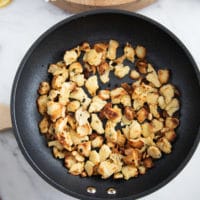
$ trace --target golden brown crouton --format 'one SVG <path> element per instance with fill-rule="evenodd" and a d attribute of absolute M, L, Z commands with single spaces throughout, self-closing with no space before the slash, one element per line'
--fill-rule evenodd
<path fill-rule="evenodd" d="M 80 102 L 76 100 L 74 101 L 70 101 L 67 105 L 67 111 L 70 112 L 76 112 L 77 108 L 78 110 L 80 106 Z"/>
<path fill-rule="evenodd" d="M 65 153 L 61 151 L 55 147 L 53 147 L 53 154 L 55 158 L 62 159 L 65 157 Z"/>
<path fill-rule="evenodd" d="M 93 170 L 95 165 L 94 164 L 94 163 L 88 160 L 87 162 L 86 160 L 85 167 L 85 171 L 86 171 L 88 176 L 92 176 L 94 170 Z"/>
<path fill-rule="evenodd" d="M 155 159 L 157 159 L 161 158 L 162 155 L 160 150 L 155 146 L 150 146 L 147 150 L 148 155 Z"/>
<path fill-rule="evenodd" d="M 153 127 L 153 132 L 157 132 L 161 130 L 163 127 L 163 122 L 160 121 L 156 119 L 153 119 L 151 123 Z"/>
<path fill-rule="evenodd" d="M 88 105 L 89 106 L 91 102 L 91 98 L 90 98 L 86 96 L 81 103 L 81 104 L 83 108 L 84 109 L 88 109 Z"/>
<path fill-rule="evenodd" d="M 110 160 L 116 165 L 116 169 L 114 173 L 117 173 L 121 171 L 123 163 L 122 161 L 123 157 L 124 156 L 119 153 L 111 153 L 110 156 Z"/>
<path fill-rule="evenodd" d="M 120 130 L 117 130 L 117 139 L 116 143 L 120 146 L 124 146 L 125 142 L 126 142 L 126 138 L 125 137 L 121 132 Z"/>
<path fill-rule="evenodd" d="M 84 142 L 78 145 L 77 149 L 80 154 L 86 157 L 90 157 L 89 156 L 91 149 L 91 142 L 89 141 L 85 142 Z"/>
<path fill-rule="evenodd" d="M 140 74 L 135 70 L 131 70 L 130 77 L 130 78 L 134 79 L 134 80 L 139 78 L 140 76 Z"/>
<path fill-rule="evenodd" d="M 76 84 L 72 82 L 66 82 L 62 84 L 59 97 L 59 103 L 63 105 L 67 105 L 67 104 L 69 101 L 70 92 L 76 87 Z"/>
<path fill-rule="evenodd" d="M 83 73 L 85 78 L 88 79 L 91 75 L 95 75 L 97 70 L 97 66 L 91 65 L 87 64 L 89 63 L 84 63 L 84 69 Z"/>
<path fill-rule="evenodd" d="M 81 172 L 80 176 L 83 177 L 87 177 L 87 173 L 84 171 L 82 172 Z"/>
<path fill-rule="evenodd" d="M 76 75 L 70 76 L 70 81 L 72 81 L 76 83 L 78 85 L 76 86 L 82 87 L 80 86 L 84 86 L 85 82 L 85 79 L 83 74 L 78 74 Z"/>
<path fill-rule="evenodd" d="M 44 95 L 48 93 L 50 89 L 50 86 L 48 82 L 41 82 L 39 87 L 38 92 L 40 95 Z"/>
<path fill-rule="evenodd" d="M 60 92 L 57 90 L 51 89 L 49 92 L 49 93 L 48 97 L 49 101 L 54 101 L 58 96 Z"/>
<path fill-rule="evenodd" d="M 121 173 L 115 173 L 113 177 L 115 179 L 122 179 L 123 178 L 123 174 Z"/>
<path fill-rule="evenodd" d="M 68 169 L 72 167 L 72 165 L 73 165 L 77 162 L 75 158 L 73 158 L 75 157 L 70 154 L 66 154 L 65 157 L 65 165 Z"/>
<path fill-rule="evenodd" d="M 117 87 L 119 88 L 116 88 L 112 90 L 111 91 L 110 96 L 111 94 L 111 100 L 113 104 L 119 104 L 121 101 L 121 99 L 123 96 L 129 94 L 121 87 Z"/>
<path fill-rule="evenodd" d="M 54 141 L 49 141 L 48 143 L 48 147 L 55 147 L 59 150 L 63 150 L 63 147 L 58 140 L 52 140 Z"/>
<path fill-rule="evenodd" d="M 170 85 L 172 84 L 168 84 L 163 86 L 162 86 L 159 91 L 160 91 L 160 93 L 163 97 L 164 95 L 165 101 L 166 102 L 164 103 L 169 104 L 174 96 L 174 86 Z"/>
<path fill-rule="evenodd" d="M 110 76 L 110 71 L 113 70 L 113 66 L 112 65 L 108 65 L 108 63 L 104 62 L 98 66 L 97 69 L 100 75 L 99 77 L 102 83 L 104 83 L 104 84 L 109 82 L 110 81 L 109 74 Z"/>
<path fill-rule="evenodd" d="M 101 58 L 103 63 L 104 60 L 105 62 L 107 52 L 108 44 L 106 43 L 97 43 L 94 45 L 94 49 L 97 51 L 95 52 L 102 53 L 102 58 Z"/>
<path fill-rule="evenodd" d="M 72 155 L 73 155 L 77 162 L 84 162 L 85 158 L 85 157 L 80 154 L 80 153 L 76 151 L 72 151 Z"/>
<path fill-rule="evenodd" d="M 114 60 L 116 57 L 117 49 L 119 45 L 119 43 L 118 42 L 114 40 L 110 40 L 109 43 L 109 45 L 107 53 L 107 58 L 111 60 Z"/>
<path fill-rule="evenodd" d="M 137 168 L 132 165 L 129 165 L 122 167 L 122 173 L 124 177 L 125 180 L 128 180 L 132 177 L 134 177 L 138 175 L 138 173 Z"/>
<path fill-rule="evenodd" d="M 79 175 L 83 172 L 84 168 L 84 162 L 80 162 L 73 164 L 70 169 L 69 172 L 70 173 L 74 175 Z"/>
<path fill-rule="evenodd" d="M 159 70 L 158 71 L 158 78 L 161 84 L 164 84 L 168 82 L 170 75 L 169 70 L 165 69 L 161 69 Z"/>
<path fill-rule="evenodd" d="M 107 119 L 112 121 L 113 122 L 117 123 L 120 122 L 122 116 L 121 111 L 121 109 L 120 109 L 116 106 L 113 108 L 109 106 L 104 106 L 103 111 L 102 109 L 103 114 Z"/>
<path fill-rule="evenodd" d="M 158 111 L 158 106 L 155 104 L 151 104 L 149 105 L 150 113 L 154 116 L 152 117 L 159 118 L 160 118 L 160 115 Z"/>
<path fill-rule="evenodd" d="M 65 52 L 63 60 L 65 61 L 66 65 L 69 65 L 74 62 L 77 61 L 77 60 L 80 55 L 80 48 L 78 47 L 75 48 Z"/>
<path fill-rule="evenodd" d="M 110 70 L 107 70 L 103 73 L 105 74 L 100 75 L 100 79 L 103 84 L 104 82 L 104 84 L 109 82 L 110 81 L 109 74 L 110 74 Z"/>
<path fill-rule="evenodd" d="M 172 99 L 172 101 L 165 107 L 165 111 L 166 110 L 168 115 L 171 117 L 172 117 L 175 112 L 179 110 L 180 106 L 179 102 L 177 98 L 176 98 Z"/>
<path fill-rule="evenodd" d="M 38 109 L 40 113 L 40 114 L 44 115 L 47 111 L 47 107 L 48 97 L 47 95 L 42 95 L 37 98 L 37 103 Z"/>
<path fill-rule="evenodd" d="M 165 109 L 166 105 L 165 100 L 163 96 L 159 96 L 158 100 L 158 104 L 161 109 Z"/>
<path fill-rule="evenodd" d="M 140 46 L 138 45 L 135 49 L 136 55 L 138 58 L 143 59 L 146 55 L 146 48 L 142 46 Z"/>
<path fill-rule="evenodd" d="M 128 142 L 128 143 L 131 147 L 140 149 L 144 146 L 144 142 L 143 142 L 142 138 L 137 138 L 139 139 L 130 139 Z"/>
<path fill-rule="evenodd" d="M 156 144 L 160 150 L 167 154 L 171 153 L 171 151 L 172 147 L 170 143 L 167 139 L 163 137 L 164 138 L 160 138 L 157 142 Z"/>
<path fill-rule="evenodd" d="M 147 69 L 148 65 L 147 61 L 143 59 L 138 59 L 136 63 L 136 66 L 138 70 L 141 74 L 146 74 L 147 73 Z"/>
<path fill-rule="evenodd" d="M 90 115 L 87 110 L 84 110 L 81 106 L 75 113 L 75 118 L 79 125 L 83 125 L 87 123 L 88 123 L 88 119 L 90 116 Z"/>
<path fill-rule="evenodd" d="M 89 137 L 88 136 L 80 137 L 80 135 L 79 135 L 72 129 L 70 129 L 69 133 L 74 145 L 77 145 L 85 141 L 88 141 L 89 139 Z"/>
<path fill-rule="evenodd" d="M 151 157 L 147 158 L 146 157 L 143 161 L 144 166 L 147 168 L 152 168 L 154 166 L 153 161 Z"/>
<path fill-rule="evenodd" d="M 83 58 L 83 61 L 89 63 L 91 65 L 96 66 L 100 65 L 100 64 L 102 60 L 102 52 L 98 52 L 94 49 L 92 49 L 87 52 L 85 54 Z"/>
<path fill-rule="evenodd" d="M 124 77 L 129 73 L 130 69 L 130 67 L 128 66 L 124 66 L 123 64 L 119 64 L 115 66 L 115 69 L 114 73 L 116 77 L 120 78 L 120 79 Z"/>
<path fill-rule="evenodd" d="M 140 174 L 142 174 L 142 175 L 146 173 L 146 168 L 143 166 L 139 166 L 138 169 Z"/>
<path fill-rule="evenodd" d="M 108 147 L 105 143 L 104 146 L 103 144 L 99 151 L 100 161 L 100 162 L 104 161 L 109 157 L 111 153 L 111 149 L 109 147 L 109 145 Z"/>
<path fill-rule="evenodd" d="M 137 114 L 137 119 L 139 123 L 143 123 L 147 118 L 148 116 L 148 112 L 145 108 L 141 108 L 137 113 L 136 116 Z"/>
<path fill-rule="evenodd" d="M 99 75 L 103 75 L 105 72 L 109 70 L 109 64 L 106 62 L 101 63 L 98 67 L 97 65 L 97 70 L 99 74 Z"/>
<path fill-rule="evenodd" d="M 77 126 L 76 122 L 75 118 L 73 118 L 75 117 L 70 114 L 69 114 L 65 117 L 67 117 L 67 122 L 74 131 L 76 128 L 76 124 Z"/>
<path fill-rule="evenodd" d="M 85 84 L 85 88 L 86 87 L 88 91 L 91 95 L 92 96 L 96 95 L 96 92 L 98 88 L 99 90 L 98 80 L 97 82 L 97 77 L 98 76 L 94 75 L 90 77 L 86 80 Z"/>
<path fill-rule="evenodd" d="M 121 100 L 121 104 L 125 107 L 126 106 L 131 106 L 131 99 L 130 95 L 126 94 L 128 95 L 124 95 L 122 96 L 120 102 Z"/>
<path fill-rule="evenodd" d="M 147 122 L 146 122 L 141 125 L 142 127 L 142 134 L 144 137 L 148 137 L 152 135 L 154 131 L 153 125 Z"/>
<path fill-rule="evenodd" d="M 146 100 L 148 104 L 152 104 L 153 105 L 158 104 L 158 100 L 159 96 L 158 93 L 152 92 L 153 93 L 148 93 Z"/>
<path fill-rule="evenodd" d="M 126 57 L 129 61 L 134 62 L 135 58 L 135 51 L 133 47 L 129 44 L 127 42 L 127 44 L 124 48 L 124 53 Z"/>
<path fill-rule="evenodd" d="M 54 127 L 55 134 L 59 133 L 63 133 L 62 132 L 67 130 L 67 124 L 68 118 L 67 117 L 63 118 L 62 117 L 60 118 L 53 124 L 53 129 Z"/>
<path fill-rule="evenodd" d="M 81 124 L 78 125 L 76 130 L 78 135 L 81 137 L 83 137 L 91 134 L 92 133 L 92 129 L 89 123 L 87 121 L 87 123 L 80 125 Z"/>
<path fill-rule="evenodd" d="M 100 119 L 105 119 L 106 118 L 105 113 L 105 111 L 111 108 L 112 108 L 112 103 L 108 102 L 110 103 L 106 103 L 102 110 L 100 111 L 99 115 Z"/>
<path fill-rule="evenodd" d="M 94 165 L 97 165 L 100 161 L 100 157 L 96 150 L 93 150 L 90 152 L 89 159 Z"/>
<path fill-rule="evenodd" d="M 110 91 L 108 90 L 100 90 L 98 93 L 98 98 L 99 96 L 102 100 L 106 100 L 110 99 Z"/>
<path fill-rule="evenodd" d="M 128 106 L 127 105 L 124 109 L 124 114 L 126 118 L 130 121 L 134 119 L 135 115 L 134 110 L 132 107 Z"/>
<path fill-rule="evenodd" d="M 83 89 L 79 87 L 77 87 L 71 92 L 69 97 L 72 99 L 79 100 L 81 103 L 83 108 L 86 109 L 87 109 L 87 108 L 89 105 L 91 101 L 91 100 L 87 95 Z"/>
<path fill-rule="evenodd" d="M 117 131 L 115 129 L 116 124 L 109 120 L 106 122 L 105 131 L 105 136 L 107 140 L 108 141 L 113 142 L 117 142 Z"/>
<path fill-rule="evenodd" d="M 122 83 L 121 86 L 131 97 L 133 90 L 133 89 L 131 85 L 127 83 Z"/>
<path fill-rule="evenodd" d="M 71 152 L 69 155 L 69 153 L 65 155 L 65 159 L 64 162 L 65 160 L 65 165 L 68 169 L 72 167 L 72 165 L 73 165 L 77 162 L 75 158 L 73 158 L 75 157 L 71 155 Z"/>
<path fill-rule="evenodd" d="M 64 66 L 60 66 L 57 64 L 51 64 L 48 69 L 48 72 L 52 74 L 53 76 L 57 75 L 61 75 L 66 71 L 66 67 Z"/>
<path fill-rule="evenodd" d="M 57 132 L 56 137 L 60 144 L 66 149 L 70 151 L 71 151 L 71 147 L 73 143 L 73 142 L 69 133 L 64 131 L 60 133 L 58 133 Z"/>
<path fill-rule="evenodd" d="M 117 166 L 110 161 L 111 160 L 108 160 L 101 162 L 98 168 L 98 172 L 101 176 L 102 174 L 102 179 L 104 179 L 108 178 L 113 174 L 115 173 Z"/>
<path fill-rule="evenodd" d="M 149 85 L 142 83 L 139 82 L 136 84 L 135 85 L 136 81 L 133 86 L 134 89 L 132 95 L 132 99 L 134 100 L 133 105 L 133 106 L 135 110 L 139 110 L 143 106 L 147 99 L 148 94 L 156 91 L 157 89 L 154 88 Z"/>
<path fill-rule="evenodd" d="M 100 148 L 102 145 L 104 140 L 102 136 L 97 136 L 92 140 L 92 144 L 91 142 L 93 148 Z"/>
<path fill-rule="evenodd" d="M 61 117 L 64 117 L 65 115 L 65 106 L 64 106 L 61 104 L 57 102 L 50 101 L 48 102 L 47 103 L 47 113 L 51 118 L 51 119 L 54 123 L 56 120 L 57 119 Z"/>
<path fill-rule="evenodd" d="M 122 111 L 119 107 L 118 105 L 114 105 L 113 109 L 115 110 L 113 111 L 117 113 L 117 117 L 113 119 L 110 120 L 112 121 L 117 124 L 117 123 L 121 122 L 122 116 Z"/>
<path fill-rule="evenodd" d="M 158 87 L 162 86 L 161 85 L 160 80 L 159 82 L 158 76 L 155 70 L 151 64 L 148 64 L 148 69 L 149 73 L 147 74 L 146 78 L 149 82 L 153 84 L 153 86 Z"/>
<path fill-rule="evenodd" d="M 97 133 L 102 134 L 104 133 L 103 123 L 102 122 L 99 118 L 97 114 L 92 114 L 91 117 L 91 125 L 92 129 L 96 131 Z"/>
<path fill-rule="evenodd" d="M 140 152 L 136 149 L 130 149 L 130 150 L 129 154 L 124 157 L 123 160 L 125 163 L 125 164 L 130 165 L 128 164 L 135 165 L 137 167 L 139 165 L 141 158 Z"/>
<path fill-rule="evenodd" d="M 82 88 L 78 87 L 77 87 L 71 92 L 69 97 L 72 99 L 75 99 L 80 101 L 80 102 L 84 101 L 82 100 L 87 97 L 87 95 Z"/>
<path fill-rule="evenodd" d="M 169 130 L 171 131 L 166 131 L 164 134 L 166 139 L 170 142 L 173 142 L 175 140 L 176 136 L 176 134 L 174 130 Z"/>
<path fill-rule="evenodd" d="M 129 138 L 131 139 L 135 139 L 139 137 L 140 137 L 141 133 L 142 133 L 142 129 L 140 124 L 135 120 L 133 120 L 129 128 L 130 128 L 129 131 L 130 131 L 129 134 Z"/>
<path fill-rule="evenodd" d="M 175 129 L 175 127 L 176 129 L 179 124 L 179 120 L 176 118 L 171 117 L 167 117 L 165 121 L 165 126 L 171 130 Z"/>
<path fill-rule="evenodd" d="M 53 76 L 53 78 L 51 84 L 52 88 L 55 89 L 59 90 L 65 82 L 67 80 L 68 76 L 68 72 L 66 69 L 62 75 L 57 75 Z"/>
<path fill-rule="evenodd" d="M 72 63 L 69 67 L 69 71 L 71 77 L 72 76 L 79 74 L 83 72 L 83 68 L 80 62 L 76 62 Z"/>
<path fill-rule="evenodd" d="M 89 110 L 90 113 L 95 112 L 100 112 L 102 108 L 106 105 L 107 102 L 103 100 L 97 96 L 96 96 L 92 98 L 92 101 L 90 105 Z"/>
<path fill-rule="evenodd" d="M 147 120 L 148 119 L 150 122 L 153 118 L 153 115 L 150 113 L 149 112 Z"/>
<path fill-rule="evenodd" d="M 47 117 L 45 115 L 41 121 L 40 120 L 39 126 L 40 132 L 44 134 L 48 132 L 49 126 L 49 121 Z"/>

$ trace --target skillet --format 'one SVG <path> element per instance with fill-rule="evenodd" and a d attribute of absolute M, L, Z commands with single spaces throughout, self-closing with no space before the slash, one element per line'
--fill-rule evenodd
<path fill-rule="evenodd" d="M 199 110 L 200 96 L 200 75 L 197 66 L 192 57 L 184 45 L 171 32 L 161 25 L 154 21 L 146 17 L 126 11 L 114 10 L 99 10 L 78 14 L 64 20 L 52 27 L 37 40 L 28 51 L 21 63 L 17 72 L 14 80 L 11 98 L 11 113 L 13 128 L 17 141 L 22 152 L 26 159 L 38 174 L 54 187 L 65 193 L 80 199 L 134 199 L 148 194 L 152 192 L 166 184 L 180 172 L 189 160 L 197 146 L 200 136 L 199 126 L 200 122 L 200 114 Z M 180 125 L 177 131 L 177 138 L 174 144 L 172 153 L 155 162 L 155 166 L 144 175 L 127 181 L 123 180 L 113 180 L 111 179 L 103 180 L 97 177 L 82 178 L 68 174 L 61 161 L 54 159 L 51 152 L 51 149 L 47 148 L 45 138 L 39 133 L 38 124 L 41 118 L 37 110 L 36 102 L 38 85 L 41 81 L 51 79 L 47 73 L 48 64 L 61 60 L 65 50 L 69 49 L 85 41 L 92 43 L 100 41 L 107 41 L 110 39 L 117 39 L 122 45 L 128 41 L 134 46 L 138 44 L 144 45 L 147 49 L 147 59 L 157 68 L 169 68 L 172 73 L 171 81 L 179 88 L 181 95 L 181 100 Z M 87 186 L 92 186 L 96 188 L 96 194 L 88 193 Z M 114 188 L 117 193 L 110 194 L 106 191 L 110 188 Z M 118 81 L 111 78 L 111 85 L 115 85 Z"/>

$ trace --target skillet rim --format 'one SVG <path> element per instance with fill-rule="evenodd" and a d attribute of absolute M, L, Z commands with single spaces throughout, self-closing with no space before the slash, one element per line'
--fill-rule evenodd
<path fill-rule="evenodd" d="M 62 192 L 77 198 L 86 199 L 102 199 L 98 197 L 94 197 L 87 195 L 79 194 L 68 189 L 55 182 L 54 180 L 50 178 L 36 164 L 29 155 L 28 150 L 24 147 L 20 133 L 18 129 L 17 121 L 16 120 L 15 101 L 18 84 L 21 77 L 21 73 L 23 70 L 27 61 L 32 53 L 34 52 L 35 47 L 52 32 L 58 28 L 76 19 L 90 16 L 98 14 L 111 14 L 126 15 L 132 17 L 138 18 L 147 22 L 155 26 L 160 29 L 166 34 L 171 37 L 173 41 L 177 43 L 187 56 L 195 71 L 198 81 L 199 87 L 200 89 L 200 73 L 196 63 L 190 52 L 177 36 L 165 27 L 158 22 L 150 18 L 140 14 L 128 11 L 115 9 L 99 9 L 97 10 L 87 11 L 68 17 L 52 26 L 46 31 L 41 35 L 39 37 L 31 46 L 23 58 L 19 66 L 14 79 L 12 87 L 10 106 L 11 117 L 13 128 L 14 134 L 17 141 L 19 147 L 23 155 L 33 169 L 47 182 L 52 186 Z M 124 198 L 114 198 L 120 200 L 133 199 L 145 196 L 149 194 L 154 192 L 170 182 L 174 178 L 180 173 L 192 157 L 198 145 L 200 138 L 200 125 L 195 139 L 193 145 L 182 163 L 180 163 L 177 169 L 170 174 L 167 178 L 162 181 L 157 185 L 147 190 L 136 195 L 132 195 Z"/>

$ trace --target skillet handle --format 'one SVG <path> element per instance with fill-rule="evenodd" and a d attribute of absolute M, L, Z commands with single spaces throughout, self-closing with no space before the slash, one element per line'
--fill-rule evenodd
<path fill-rule="evenodd" d="M 1 131 L 12 128 L 12 126 L 10 114 L 10 110 L 9 106 L 4 104 L 0 103 L 0 131 Z"/>

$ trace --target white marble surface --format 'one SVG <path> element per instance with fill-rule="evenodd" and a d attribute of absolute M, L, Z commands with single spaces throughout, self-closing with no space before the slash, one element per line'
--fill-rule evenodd
<path fill-rule="evenodd" d="M 12 4 L 4 9 L 0 9 L 0 68 L 1 72 L 0 81 L 0 101 L 9 104 L 11 87 L 14 76 L 18 66 L 23 56 L 30 46 L 43 32 L 56 23 L 70 15 L 58 9 L 43 0 L 36 0 L 32 1 L 24 0 L 13 0 Z M 20 151 L 11 130 L 0 134 L 0 199 L 5 200 L 67 200 L 75 199 L 58 191 L 45 182 L 43 179 L 38 176 L 25 160 Z M 141 10 L 138 12 L 156 20 L 167 27 L 181 39 L 191 52 L 198 65 L 200 65 L 200 26 L 198 25 L 200 18 L 200 0 L 159 0 L 158 2 L 147 8 Z M 200 182 L 200 172 L 199 174 L 200 162 L 199 156 L 200 150 L 200 145 L 189 163 L 179 175 L 168 184 L 161 189 L 141 199 L 150 200 L 166 200 L 170 199 L 183 200 L 191 199 L 196 200 L 200 199 L 200 192 L 199 188 Z"/>

